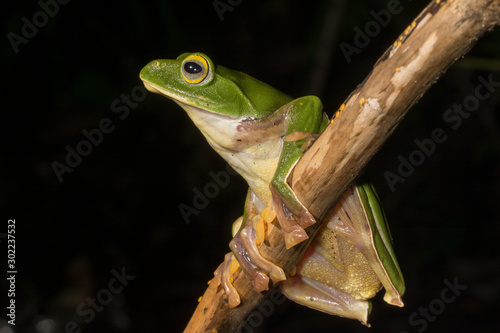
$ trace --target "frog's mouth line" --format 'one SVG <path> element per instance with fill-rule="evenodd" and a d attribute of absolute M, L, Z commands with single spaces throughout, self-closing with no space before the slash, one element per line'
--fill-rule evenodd
<path fill-rule="evenodd" d="M 166 97 L 175 101 L 180 101 L 186 104 L 192 105 L 192 103 L 188 103 L 188 100 L 181 96 L 173 93 L 154 84 L 147 81 L 143 81 L 143 83 L 147 90 L 154 93 L 162 95 Z"/>
<path fill-rule="evenodd" d="M 168 98 L 172 100 L 181 106 L 185 110 L 189 113 L 189 111 L 195 111 L 200 112 L 208 114 L 215 116 L 219 118 L 224 118 L 232 120 L 236 118 L 229 115 L 216 113 L 206 109 L 194 103 L 189 99 L 181 95 L 175 93 L 171 91 L 165 89 L 152 83 L 147 81 L 143 81 L 144 85 L 148 91 L 159 94 Z"/>

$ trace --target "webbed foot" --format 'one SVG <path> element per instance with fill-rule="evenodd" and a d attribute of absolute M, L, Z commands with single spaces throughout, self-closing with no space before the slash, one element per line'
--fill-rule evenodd
<path fill-rule="evenodd" d="M 356 319 L 368 326 L 367 319 L 371 307 L 369 301 L 383 286 L 387 290 L 383 300 L 393 305 L 403 306 L 401 299 L 404 289 L 404 281 L 392 249 L 392 243 L 385 219 L 376 194 L 370 184 L 363 183 L 350 187 L 332 211 L 326 222 L 322 226 L 299 262 L 286 281 L 280 284 L 280 288 L 285 296 L 298 303 L 333 315 Z"/>
<path fill-rule="evenodd" d="M 290 277 L 279 285 L 280 289 L 285 296 L 291 300 L 302 305 L 330 314 L 358 320 L 363 324 L 369 327 L 370 326 L 367 321 L 371 306 L 369 301 L 363 300 L 359 300 L 355 298 L 347 293 L 316 281 L 302 276 Z"/>
<path fill-rule="evenodd" d="M 257 231 L 254 226 L 255 218 L 257 221 L 261 219 L 260 215 L 256 215 L 249 221 L 246 224 L 233 239 L 230 243 L 230 247 L 234 255 L 238 260 L 242 268 L 247 275 L 253 282 L 254 288 L 258 293 L 269 289 L 269 276 L 274 283 L 275 283 L 285 280 L 286 276 L 282 268 L 270 262 L 260 254 L 257 243 L 260 243 L 257 236 Z"/>

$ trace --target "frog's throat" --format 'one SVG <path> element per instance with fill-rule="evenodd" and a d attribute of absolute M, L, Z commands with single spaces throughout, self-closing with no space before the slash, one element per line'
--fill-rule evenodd
<path fill-rule="evenodd" d="M 222 157 L 244 178 L 260 200 L 263 202 L 269 202 L 271 195 L 269 188 L 269 184 L 275 172 L 282 147 L 282 139 L 278 137 L 274 139 L 261 141 L 255 139 L 261 136 L 250 131 L 252 130 L 242 125 L 246 118 L 235 118 L 222 114 L 215 113 L 176 101 L 187 113 L 192 120 L 205 137 L 212 148 Z"/>

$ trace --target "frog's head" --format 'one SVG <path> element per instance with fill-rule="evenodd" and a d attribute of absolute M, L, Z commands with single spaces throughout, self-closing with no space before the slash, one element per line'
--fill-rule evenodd
<path fill-rule="evenodd" d="M 140 77 L 149 91 L 163 95 L 175 101 L 189 113 L 196 112 L 206 112 L 232 118 L 263 118 L 291 100 L 291 97 L 248 75 L 240 72 L 231 70 L 222 66 L 215 66 L 211 59 L 202 53 L 184 53 L 174 60 L 153 60 L 141 70 Z"/>

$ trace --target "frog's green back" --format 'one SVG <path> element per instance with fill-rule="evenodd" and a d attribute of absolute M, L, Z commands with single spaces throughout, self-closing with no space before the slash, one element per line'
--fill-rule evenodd
<path fill-rule="evenodd" d="M 242 72 L 232 70 L 222 66 L 217 66 L 216 71 L 216 77 L 214 80 L 214 85 L 225 86 L 228 94 L 237 94 L 240 98 L 244 98 L 255 112 L 252 116 L 256 118 L 261 118 L 275 111 L 283 105 L 291 101 L 291 97 L 265 83 L 254 78 Z"/>

